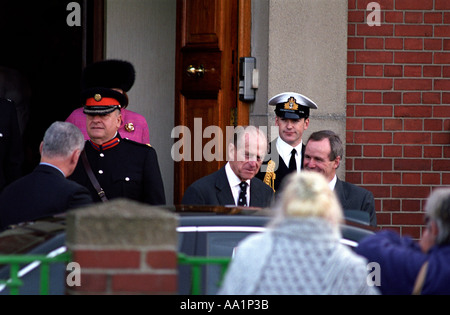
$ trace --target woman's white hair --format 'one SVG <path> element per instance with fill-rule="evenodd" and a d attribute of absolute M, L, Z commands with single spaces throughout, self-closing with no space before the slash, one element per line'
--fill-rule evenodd
<path fill-rule="evenodd" d="M 293 174 L 286 178 L 283 186 L 281 195 L 275 206 L 276 211 L 275 224 L 284 218 L 291 217 L 317 217 L 322 218 L 330 222 L 333 227 L 338 227 L 343 219 L 343 213 L 339 202 L 334 192 L 330 189 L 324 176 L 320 173 L 303 171 L 299 174 Z"/>

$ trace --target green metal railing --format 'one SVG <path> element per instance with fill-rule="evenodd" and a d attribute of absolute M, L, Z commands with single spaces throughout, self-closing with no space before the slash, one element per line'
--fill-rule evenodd
<path fill-rule="evenodd" d="M 0 265 L 10 265 L 10 278 L 7 280 L 0 280 L 0 285 L 5 285 L 10 291 L 10 295 L 18 295 L 20 288 L 23 284 L 23 282 L 20 278 L 20 267 L 27 264 L 36 264 L 36 267 L 40 265 L 40 280 L 39 293 L 42 295 L 48 295 L 50 287 L 49 285 L 50 277 L 50 264 L 57 263 L 67 263 L 71 261 L 71 252 L 65 252 L 53 257 L 49 257 L 45 255 L 4 255 L 0 256 Z"/>
<path fill-rule="evenodd" d="M 178 263 L 181 265 L 190 265 L 192 274 L 191 279 L 191 295 L 201 295 L 201 270 L 202 266 L 213 264 L 214 265 L 218 265 L 221 267 L 220 276 L 221 282 L 232 258 L 226 257 L 197 257 L 187 256 L 179 252 L 178 257 Z M 217 285 L 220 286 L 220 283 Z"/>
<path fill-rule="evenodd" d="M 0 286 L 7 286 L 11 295 L 18 295 L 23 284 L 20 273 L 21 268 L 27 265 L 33 264 L 32 269 L 40 267 L 40 275 L 39 294 L 48 296 L 50 287 L 50 265 L 56 263 L 67 263 L 71 262 L 72 256 L 70 252 L 67 251 L 52 257 L 45 255 L 0 255 L 0 266 L 5 265 L 10 265 L 9 280 L 0 280 Z M 216 265 L 220 266 L 220 281 L 222 280 L 225 273 L 231 260 L 229 257 L 202 257 L 188 256 L 179 252 L 178 257 L 178 265 L 191 265 L 191 295 L 201 295 L 202 272 L 201 267 L 208 265 Z"/>

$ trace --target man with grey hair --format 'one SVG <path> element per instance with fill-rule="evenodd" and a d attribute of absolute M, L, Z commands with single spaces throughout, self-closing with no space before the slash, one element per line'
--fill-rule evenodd
<path fill-rule="evenodd" d="M 267 152 L 267 139 L 264 133 L 259 129 L 253 126 L 239 126 L 235 128 L 233 140 L 228 146 L 227 150 L 229 162 L 221 169 L 213 173 L 198 180 L 188 187 L 183 197 L 182 204 L 189 205 L 212 205 L 252 207 L 258 207 L 263 208 L 269 206 L 273 198 L 273 190 L 259 179 L 255 177 L 259 170 Z"/>
<path fill-rule="evenodd" d="M 436 188 L 429 197 L 425 209 L 425 225 L 421 239 L 418 243 L 407 237 L 403 237 L 392 231 L 385 230 L 362 240 L 356 250 L 357 253 L 365 257 L 371 262 L 377 262 L 380 267 L 381 284 L 380 289 L 383 294 L 405 294 L 446 295 L 450 294 L 450 268 L 448 263 L 450 259 L 450 188 Z"/>
<path fill-rule="evenodd" d="M 0 196 L 0 228 L 3 229 L 11 225 L 29 221 L 33 221 L 63 213 L 70 209 L 74 209 L 92 203 L 92 199 L 88 190 L 84 187 L 66 178 L 73 173 L 84 146 L 84 137 L 80 130 L 71 123 L 55 122 L 48 129 L 40 146 L 41 162 L 32 173 L 18 180 L 7 187 Z"/>

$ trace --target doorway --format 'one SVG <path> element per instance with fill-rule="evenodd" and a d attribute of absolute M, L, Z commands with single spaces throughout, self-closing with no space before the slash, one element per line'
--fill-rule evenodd
<path fill-rule="evenodd" d="M 174 172 L 174 204 L 179 204 L 187 187 L 198 179 L 220 169 L 226 162 L 226 137 L 221 138 L 216 134 L 220 143 L 213 148 L 213 155 L 220 159 L 209 160 L 204 156 L 203 148 L 212 140 L 204 136 L 205 128 L 216 127 L 225 135 L 227 126 L 246 125 L 249 120 L 248 104 L 241 102 L 238 97 L 239 76 L 239 58 L 250 55 L 251 11 L 251 0 L 177 0 L 177 28 L 175 102 L 175 125 L 185 127 L 186 132 L 181 135 L 177 146 L 181 150 L 174 152 L 182 157 L 179 161 L 175 161 Z M 201 138 L 200 142 L 193 140 Z"/>

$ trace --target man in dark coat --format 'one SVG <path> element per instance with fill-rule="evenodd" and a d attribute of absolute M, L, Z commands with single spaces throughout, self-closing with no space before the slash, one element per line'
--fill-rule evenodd
<path fill-rule="evenodd" d="M 256 176 L 272 188 L 275 192 L 279 192 L 281 183 L 285 177 L 293 172 L 299 173 L 303 167 L 304 150 L 305 146 L 302 141 L 303 132 L 308 129 L 310 120 L 309 117 L 310 109 L 317 109 L 317 105 L 311 100 L 302 94 L 291 92 L 285 92 L 272 97 L 269 101 L 269 105 L 275 106 L 276 119 L 275 123 L 279 130 L 279 137 L 270 143 L 268 155 L 259 172 Z"/>
<path fill-rule="evenodd" d="M 228 149 L 229 162 L 221 169 L 193 183 L 186 191 L 181 204 L 194 205 L 212 205 L 233 206 L 268 207 L 272 201 L 273 197 L 273 190 L 267 185 L 260 180 L 254 177 L 259 170 L 267 150 L 267 137 L 258 129 L 249 125 L 249 127 L 237 127 L 234 138 L 234 142 L 229 144 Z"/>
<path fill-rule="evenodd" d="M 336 175 L 336 171 L 343 157 L 343 145 L 338 135 L 332 131 L 324 130 L 311 134 L 307 142 L 305 150 L 304 167 L 305 170 L 315 171 L 323 174 L 329 182 L 330 189 L 334 190 L 342 206 L 343 210 L 360 211 L 365 211 L 368 215 L 371 226 L 376 226 L 377 222 L 373 194 L 369 191 L 356 185 L 339 180 Z"/>
<path fill-rule="evenodd" d="M 0 108 L 1 112 L 0 119 L 0 193 L 5 186 L 20 178 L 22 174 L 23 152 L 23 145 L 20 133 L 16 110 L 14 103 L 11 101 L 6 99 L 0 98 Z"/>
<path fill-rule="evenodd" d="M 10 225 L 39 219 L 63 213 L 71 209 L 75 209 L 93 203 L 88 190 L 84 187 L 65 178 L 72 173 L 75 168 L 84 145 L 84 137 L 77 127 L 68 123 L 56 122 L 47 130 L 40 148 L 41 156 L 41 162 L 32 173 L 18 180 L 6 187 L 0 197 L 0 228 L 4 229 Z"/>
<path fill-rule="evenodd" d="M 86 141 L 85 152 L 88 163 L 83 162 L 83 154 L 74 173 L 70 178 L 80 184 L 88 188 L 92 195 L 94 201 L 99 202 L 103 200 L 100 195 L 104 193 L 107 200 L 118 198 L 125 198 L 153 205 L 164 205 L 166 202 L 162 178 L 155 149 L 147 145 L 121 138 L 118 132 L 122 122 L 121 107 L 126 100 L 123 94 L 112 89 L 98 87 L 83 91 L 82 99 L 84 103 L 84 112 L 87 116 L 86 122 L 87 130 L 90 140 Z"/>

